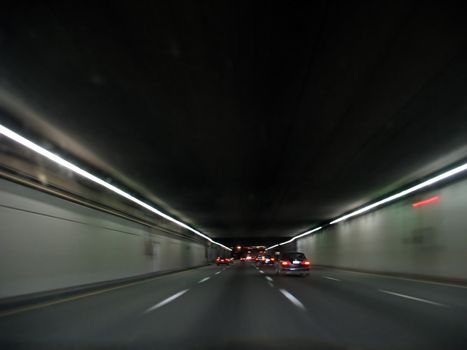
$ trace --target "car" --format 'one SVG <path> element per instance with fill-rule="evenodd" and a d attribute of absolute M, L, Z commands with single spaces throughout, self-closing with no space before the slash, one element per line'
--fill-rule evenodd
<path fill-rule="evenodd" d="M 266 255 L 264 260 L 262 262 L 262 266 L 267 267 L 275 267 L 276 258 L 272 255 Z"/>
<path fill-rule="evenodd" d="M 218 266 L 223 264 L 225 265 L 229 265 L 231 262 L 230 258 L 218 257 L 217 257 L 216 261 L 216 265 Z"/>
<path fill-rule="evenodd" d="M 310 270 L 311 264 L 310 260 L 308 260 L 304 254 L 300 252 L 287 252 L 282 255 L 280 259 L 276 264 L 276 275 L 287 274 L 292 274 L 304 276 L 308 275 Z"/>
<path fill-rule="evenodd" d="M 266 260 L 266 256 L 263 255 L 259 255 L 255 260 L 257 266 L 261 266 L 264 265 L 264 264 Z"/>

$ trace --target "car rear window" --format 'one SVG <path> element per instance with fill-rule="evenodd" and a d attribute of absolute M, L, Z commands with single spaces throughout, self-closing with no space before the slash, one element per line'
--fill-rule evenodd
<path fill-rule="evenodd" d="M 302 253 L 286 253 L 288 254 L 284 254 L 284 258 L 292 260 L 305 260 L 306 258 L 304 254 Z"/>

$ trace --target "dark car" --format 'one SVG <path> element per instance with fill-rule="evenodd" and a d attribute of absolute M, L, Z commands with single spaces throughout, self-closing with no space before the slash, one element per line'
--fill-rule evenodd
<path fill-rule="evenodd" d="M 308 275 L 311 265 L 311 263 L 302 252 L 288 252 L 288 253 L 284 253 L 280 259 L 276 264 L 276 274 L 280 275 L 281 274 L 294 274 L 303 276 Z"/>
<path fill-rule="evenodd" d="M 275 267 L 276 260 L 275 256 L 271 255 L 265 255 L 261 261 L 261 266 L 266 267 Z"/>

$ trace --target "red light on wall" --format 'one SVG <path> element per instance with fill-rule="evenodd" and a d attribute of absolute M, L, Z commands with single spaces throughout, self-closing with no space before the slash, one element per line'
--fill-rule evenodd
<path fill-rule="evenodd" d="M 439 201 L 440 197 L 438 196 L 434 196 L 430 198 L 425 200 L 414 203 L 412 205 L 413 208 L 419 207 L 427 204 L 431 204 L 431 203 Z"/>

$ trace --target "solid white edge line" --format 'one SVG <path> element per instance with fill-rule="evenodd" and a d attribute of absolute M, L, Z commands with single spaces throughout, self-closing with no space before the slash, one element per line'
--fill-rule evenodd
<path fill-rule="evenodd" d="M 210 277 L 206 277 L 202 279 L 197 283 L 200 284 L 210 279 Z"/>
<path fill-rule="evenodd" d="M 187 290 L 183 290 L 169 297 L 155 305 L 147 309 L 144 313 L 148 313 L 153 311 L 173 301 L 181 296 L 186 293 L 189 289 L 185 289 Z"/>
<path fill-rule="evenodd" d="M 379 289 L 380 292 L 392 295 L 407 299 L 416 301 L 424 303 L 442 307 L 447 307 L 447 305 L 440 303 L 432 301 L 425 299 L 410 296 L 403 294 Z"/>
<path fill-rule="evenodd" d="M 381 274 L 366 272 L 357 271 L 345 270 L 340 270 L 340 272 L 343 272 L 357 274 L 361 274 L 378 277 L 381 278 L 394 279 L 408 281 L 418 283 L 434 285 L 449 287 L 459 288 L 463 289 L 467 289 L 467 285 L 463 285 L 441 282 L 439 282 L 424 280 L 415 279 L 411 278 L 395 276 Z"/>
<path fill-rule="evenodd" d="M 287 291 L 283 289 L 279 289 L 280 292 L 291 302 L 296 306 L 302 309 L 302 310 L 306 310 L 305 306 L 294 296 Z"/>
<path fill-rule="evenodd" d="M 171 222 L 190 231 L 195 234 L 231 252 L 231 249 L 222 244 L 215 241 L 208 236 L 186 224 L 170 216 L 142 201 L 111 184 L 103 180 L 81 168 L 59 156 L 53 153 L 0 124 L 0 133 L 6 137 L 43 156 L 48 159 L 97 184 L 121 196 L 155 214 L 162 217 Z"/>
<path fill-rule="evenodd" d="M 333 277 L 327 276 L 323 276 L 323 278 L 331 280 L 340 282 L 342 280 Z"/>

